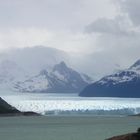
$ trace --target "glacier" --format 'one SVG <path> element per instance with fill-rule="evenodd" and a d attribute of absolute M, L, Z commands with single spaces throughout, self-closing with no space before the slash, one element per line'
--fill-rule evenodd
<path fill-rule="evenodd" d="M 69 95 L 63 94 L 37 94 L 25 93 L 23 94 L 1 95 L 2 98 L 7 101 L 7 102 L 21 111 L 32 111 L 48 115 L 66 115 L 64 114 L 71 115 L 78 115 L 84 114 L 84 115 L 88 114 L 93 115 L 132 115 L 140 113 L 140 98 L 108 98 L 96 97 L 98 98 L 90 97 L 78 97 L 77 94 L 67 94 Z"/>

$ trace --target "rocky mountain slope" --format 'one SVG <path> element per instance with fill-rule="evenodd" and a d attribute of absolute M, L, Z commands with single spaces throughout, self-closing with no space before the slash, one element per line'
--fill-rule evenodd
<path fill-rule="evenodd" d="M 68 67 L 68 66 L 72 67 L 71 63 L 70 62 L 69 56 L 66 52 L 52 48 L 40 46 L 35 46 L 37 47 L 25 48 L 19 49 L 17 48 L 0 54 L 0 89 L 13 90 L 24 92 L 64 92 L 80 92 L 85 86 L 91 82 L 90 78 L 86 75 L 84 74 L 80 74 L 81 72 L 73 70 L 73 69 Z M 60 63 L 65 60 L 65 63 Z"/>
<path fill-rule="evenodd" d="M 82 96 L 86 96 L 91 97 L 89 96 L 98 97 L 133 97 L 135 98 L 140 97 L 140 60 L 139 60 L 135 63 L 129 68 L 125 70 L 120 71 L 114 74 L 107 76 L 106 76 L 92 84 L 89 85 L 78 95 Z"/>
<path fill-rule="evenodd" d="M 6 116 L 40 116 L 40 114 L 30 111 L 26 112 L 22 112 L 18 110 L 14 107 L 9 104 L 4 100 L 0 97 L 0 117 L 3 116 L 1 117 Z"/>
<path fill-rule="evenodd" d="M 19 111 L 15 108 L 10 105 L 6 102 L 0 97 L 0 114 L 5 114 L 16 113 L 20 113 L 20 111 Z"/>
<path fill-rule="evenodd" d="M 25 92 L 39 92 L 48 93 L 46 92 L 53 93 L 51 92 L 58 93 L 67 93 L 78 92 L 80 91 L 91 82 L 91 80 L 87 75 L 78 73 L 78 72 L 70 68 L 69 68 L 63 61 L 58 64 L 54 65 L 54 67 L 50 70 L 49 71 L 46 69 L 42 70 L 39 74 L 28 79 L 24 81 L 17 82 L 14 86 L 14 89 L 18 91 Z"/>

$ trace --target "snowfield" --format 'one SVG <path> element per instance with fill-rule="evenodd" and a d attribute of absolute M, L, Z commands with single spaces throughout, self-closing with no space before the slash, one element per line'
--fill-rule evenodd
<path fill-rule="evenodd" d="M 10 104 L 22 111 L 32 111 L 44 114 L 51 114 L 55 115 L 62 114 L 84 114 L 103 115 L 129 115 L 136 114 L 140 113 L 140 98 L 134 99 L 136 98 L 92 98 L 78 97 L 78 96 L 74 94 L 70 95 L 62 95 L 52 94 L 54 95 L 46 94 L 32 94 L 26 93 L 28 94 L 23 93 L 25 94 L 17 95 L 18 94 L 12 95 L 6 95 L 0 96 L 4 99 Z"/>

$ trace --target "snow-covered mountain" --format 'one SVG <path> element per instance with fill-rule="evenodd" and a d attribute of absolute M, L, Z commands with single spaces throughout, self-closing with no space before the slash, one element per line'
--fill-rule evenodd
<path fill-rule="evenodd" d="M 95 80 L 99 79 L 104 76 L 112 73 L 113 72 L 126 67 L 128 65 L 124 66 L 124 63 L 119 65 L 119 63 L 115 61 L 111 61 L 113 60 L 109 58 L 108 59 L 104 59 L 104 56 L 99 53 L 100 54 L 95 54 L 91 52 L 90 54 L 86 54 L 75 52 L 68 52 L 54 48 L 45 46 L 33 46 L 27 47 L 27 46 L 23 48 L 13 48 L 10 50 L 0 51 L 0 63 L 6 60 L 9 60 L 15 63 L 25 71 L 29 73 L 30 76 L 36 75 L 43 69 L 47 68 L 48 71 L 49 67 L 51 69 L 54 65 L 59 63 L 62 61 L 66 62 L 66 64 L 77 71 L 81 73 L 86 73 L 91 76 Z M 104 70 L 100 69 L 100 67 L 104 67 Z M 92 69 L 93 67 L 94 69 L 94 70 Z"/>
<path fill-rule="evenodd" d="M 47 71 L 47 69 L 42 70 L 39 74 L 28 79 L 24 81 L 17 82 L 14 86 L 14 87 L 17 91 L 26 92 L 40 92 L 47 93 L 45 92 L 54 93 L 63 93 L 78 92 L 80 91 L 91 82 L 91 80 L 87 75 L 83 74 L 81 74 L 70 68 L 69 68 L 63 61 L 58 64 L 54 65 L 54 66 L 51 70 Z"/>
<path fill-rule="evenodd" d="M 12 50 L 4 52 L 0 54 L 0 89 L 4 89 L 21 91 L 32 92 L 78 92 L 85 86 L 89 83 L 90 79 L 89 77 L 83 74 L 78 74 L 82 72 L 77 72 L 68 67 L 67 67 L 66 63 L 67 65 L 73 68 L 70 62 L 70 58 L 68 54 L 66 52 L 52 48 L 40 46 L 35 46 L 37 47 L 31 47 L 21 48 L 23 49 L 16 48 Z"/>
<path fill-rule="evenodd" d="M 117 73 L 107 76 L 104 77 L 98 81 L 92 84 L 87 86 L 79 95 L 82 96 L 87 96 L 104 97 L 133 97 L 135 98 L 140 97 L 140 60 L 139 60 L 135 63 L 129 68 L 125 70 L 117 72 Z"/>
<path fill-rule="evenodd" d="M 136 60 L 136 64 L 135 62 L 129 69 L 137 72 L 138 73 L 140 73 L 140 58 L 137 62 Z"/>

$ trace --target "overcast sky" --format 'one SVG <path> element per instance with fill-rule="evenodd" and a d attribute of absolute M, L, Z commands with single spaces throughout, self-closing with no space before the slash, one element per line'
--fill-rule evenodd
<path fill-rule="evenodd" d="M 96 37 L 85 34 L 85 28 L 91 23 L 95 21 L 99 18 L 111 18 L 115 16 L 116 12 L 113 4 L 108 0 L 11 0 L 0 0 L 0 30 L 1 28 L 0 37 L 0 47 L 1 49 L 9 47 L 21 47 L 37 45 L 44 45 L 58 48 L 63 49 L 67 51 L 82 51 L 89 50 L 86 48 L 93 46 L 93 41 L 96 40 Z"/>
<path fill-rule="evenodd" d="M 115 63 L 120 65 L 123 64 L 128 65 L 140 57 L 140 4 L 140 0 L 0 0 L 0 50 L 15 47 L 22 47 L 38 45 L 43 45 L 60 49 L 70 52 L 77 52 L 83 54 L 91 54 L 96 56 L 103 57 L 100 59 L 113 59 Z"/>

